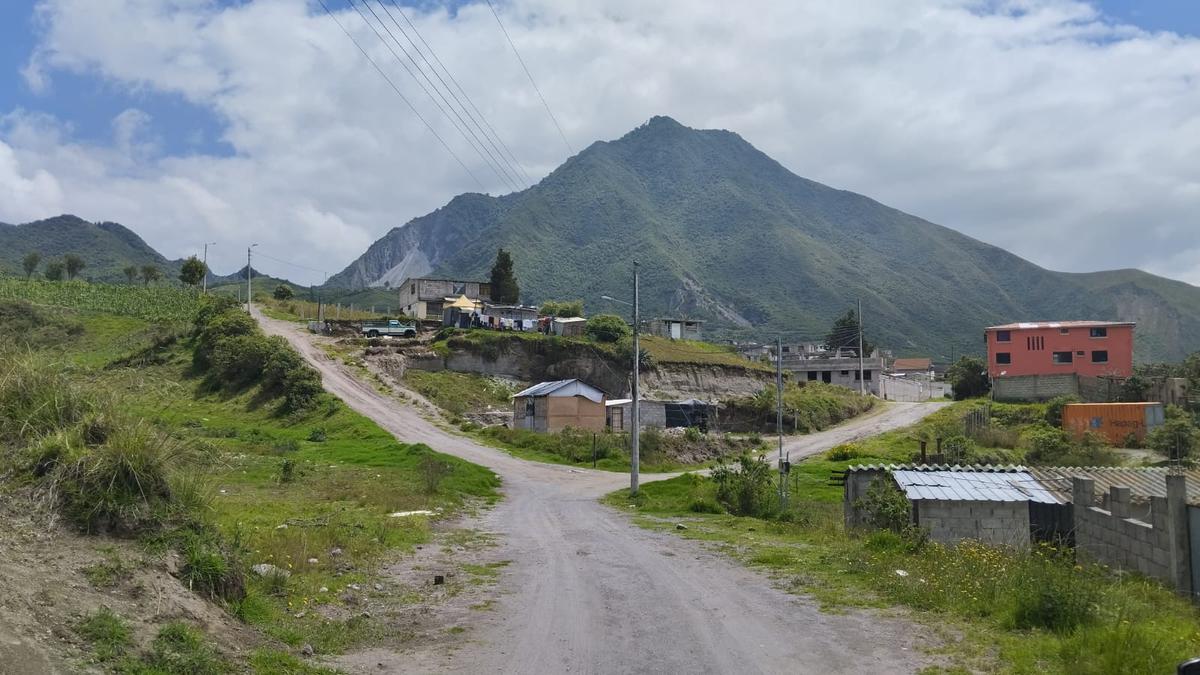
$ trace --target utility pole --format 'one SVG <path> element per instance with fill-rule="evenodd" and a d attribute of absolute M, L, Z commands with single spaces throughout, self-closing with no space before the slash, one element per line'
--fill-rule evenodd
<path fill-rule="evenodd" d="M 203 284 L 203 293 L 207 294 L 207 278 L 209 271 L 207 265 L 207 250 L 209 246 L 216 245 L 216 242 L 204 243 L 203 263 L 204 267 Z"/>
<path fill-rule="evenodd" d="M 785 494 L 786 486 L 783 431 L 783 392 L 784 394 L 782 371 L 782 340 L 780 336 L 777 340 L 776 353 L 776 365 L 777 428 L 778 442 L 779 497 L 781 510 L 786 509 L 786 498 Z"/>
<path fill-rule="evenodd" d="M 640 312 L 639 264 L 637 260 L 633 261 L 634 271 L 633 339 L 633 376 L 631 409 L 632 415 L 631 454 L 631 496 L 637 496 L 639 488 L 639 476 L 640 452 L 639 448 L 640 426 L 640 398 L 639 391 L 640 369 L 640 347 L 639 334 Z"/>
<path fill-rule="evenodd" d="M 864 375 L 863 335 L 863 327 L 862 306 L 861 299 L 859 299 L 857 312 L 858 334 L 858 346 L 859 368 L 860 394 L 866 395 L 866 387 Z"/>
<path fill-rule="evenodd" d="M 247 266 L 246 270 L 247 290 L 246 304 L 248 313 L 251 313 L 252 292 L 251 281 L 252 276 L 251 257 L 251 250 L 259 244 L 255 243 L 247 247 Z"/>

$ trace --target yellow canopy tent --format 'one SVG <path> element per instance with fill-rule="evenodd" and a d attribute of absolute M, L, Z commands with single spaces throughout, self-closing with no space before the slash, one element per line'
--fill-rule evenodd
<path fill-rule="evenodd" d="M 470 311 L 476 309 L 477 303 L 468 298 L 466 295 L 462 295 L 451 303 L 443 306 L 447 309 L 452 308 L 457 308 L 464 311 Z"/>

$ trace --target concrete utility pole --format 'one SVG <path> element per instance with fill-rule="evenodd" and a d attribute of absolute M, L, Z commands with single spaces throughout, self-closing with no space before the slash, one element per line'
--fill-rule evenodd
<path fill-rule="evenodd" d="M 204 267 L 203 286 L 203 293 L 207 294 L 207 278 L 208 274 L 207 259 L 207 250 L 209 246 L 216 245 L 216 242 L 204 243 L 203 263 Z"/>
<path fill-rule="evenodd" d="M 781 510 L 786 508 L 785 483 L 786 485 L 784 450 L 783 427 L 783 392 L 784 394 L 782 371 L 782 337 L 777 338 L 776 357 L 777 366 L 776 371 L 777 425 L 778 445 L 779 495 Z"/>
<path fill-rule="evenodd" d="M 247 295 L 246 299 L 247 311 L 249 314 L 251 310 L 252 295 L 251 278 L 252 278 L 251 255 L 251 249 L 259 244 L 255 243 L 247 247 L 247 270 L 246 274 L 247 284 Z"/>
<path fill-rule="evenodd" d="M 860 394 L 866 394 L 866 388 L 864 374 L 863 335 L 863 326 L 862 307 L 861 298 L 858 301 L 857 319 L 858 327 L 858 348 L 860 384 Z"/>
<path fill-rule="evenodd" d="M 632 415 L 631 458 L 631 496 L 637 496 L 639 488 L 639 475 L 640 453 L 639 445 L 640 429 L 640 398 L 639 391 L 640 369 L 640 342 L 639 337 L 640 303 L 639 264 L 635 259 L 633 263 L 634 269 L 633 339 L 633 376 L 631 409 Z"/>

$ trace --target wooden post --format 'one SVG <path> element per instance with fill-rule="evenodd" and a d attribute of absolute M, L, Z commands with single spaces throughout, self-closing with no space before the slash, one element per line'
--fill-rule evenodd
<path fill-rule="evenodd" d="M 920 456 L 922 464 L 927 464 L 928 460 L 927 453 L 927 440 L 919 440 L 920 448 Z"/>

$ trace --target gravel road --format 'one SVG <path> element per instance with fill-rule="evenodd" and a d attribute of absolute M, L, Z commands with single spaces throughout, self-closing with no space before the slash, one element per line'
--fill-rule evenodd
<path fill-rule="evenodd" d="M 856 611 L 836 615 L 821 613 L 813 602 L 776 589 L 770 580 L 697 542 L 637 528 L 624 515 L 595 501 L 598 497 L 629 484 L 627 475 L 524 461 L 440 429 L 403 402 L 380 393 L 327 357 L 298 325 L 257 317 L 267 332 L 285 337 L 321 374 L 325 388 L 405 442 L 423 442 L 438 450 L 489 467 L 503 478 L 505 500 L 484 515 L 480 527 L 497 534 L 505 558 L 512 561 L 501 580 L 502 593 L 493 612 L 481 612 L 479 622 L 454 645 L 392 654 L 370 651 L 369 672 L 540 673 L 913 673 L 929 663 L 918 647 L 926 643 L 924 632 L 903 619 Z M 853 438 L 910 423 L 934 407 L 890 406 L 878 414 L 792 442 L 793 456 L 814 453 Z"/>

